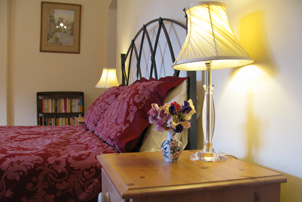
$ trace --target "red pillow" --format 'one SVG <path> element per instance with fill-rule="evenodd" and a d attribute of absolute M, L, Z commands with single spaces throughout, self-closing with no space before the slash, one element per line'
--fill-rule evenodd
<path fill-rule="evenodd" d="M 108 108 L 118 96 L 126 87 L 127 86 L 119 86 L 117 87 L 113 87 L 108 89 L 95 100 L 89 108 L 86 113 L 84 117 L 84 121 L 87 128 L 88 129 L 93 132 L 99 121 L 101 117 L 106 111 Z"/>
<path fill-rule="evenodd" d="M 157 103 L 158 105 L 162 105 L 166 94 L 170 89 L 177 86 L 188 78 L 168 77 L 158 81 L 150 80 L 146 82 L 136 82 L 131 85 L 118 96 L 110 106 L 104 115 L 100 119 L 98 124 L 95 130 L 95 134 L 104 141 L 111 145 L 121 152 L 132 151 L 136 145 L 142 133 L 149 124 L 147 111 L 151 108 L 151 103 Z"/>

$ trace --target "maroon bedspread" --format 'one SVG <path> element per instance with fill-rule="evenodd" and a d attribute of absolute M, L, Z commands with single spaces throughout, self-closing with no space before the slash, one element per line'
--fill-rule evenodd
<path fill-rule="evenodd" d="M 97 196 L 101 189 L 101 167 L 96 159 L 96 155 L 104 153 L 111 153 L 116 152 L 112 147 L 103 142 L 91 132 L 86 130 L 84 126 L 6 126 L 0 128 L 0 201 L 57 201 L 95 201 Z"/>

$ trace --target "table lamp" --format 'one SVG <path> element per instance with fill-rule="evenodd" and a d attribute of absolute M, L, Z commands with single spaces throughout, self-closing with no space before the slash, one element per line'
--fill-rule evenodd
<path fill-rule="evenodd" d="M 203 108 L 203 116 L 204 146 L 203 150 L 194 154 L 194 157 L 204 161 L 219 161 L 226 160 L 226 156 L 214 150 L 212 142 L 214 133 L 215 121 L 215 110 L 213 98 L 212 69 L 232 68 L 249 64 L 253 62 L 253 60 L 246 52 L 235 37 L 228 21 L 225 4 L 218 2 L 207 1 L 209 2 L 201 2 L 190 4 L 185 10 L 187 18 L 187 35 L 181 50 L 172 66 L 175 70 L 196 71 L 200 70 L 205 71 L 205 83 L 204 87 L 205 93 Z"/>
<path fill-rule="evenodd" d="M 117 86 L 119 85 L 117 80 L 116 73 L 116 69 L 104 68 L 102 72 L 101 78 L 100 79 L 96 85 L 95 87 L 98 88 L 108 88 L 112 87 Z"/>

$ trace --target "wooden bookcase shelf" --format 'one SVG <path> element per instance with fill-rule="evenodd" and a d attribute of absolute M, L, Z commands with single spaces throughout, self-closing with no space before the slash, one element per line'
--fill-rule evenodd
<path fill-rule="evenodd" d="M 84 92 L 51 91 L 53 92 L 37 92 L 37 125 L 47 126 L 62 125 L 78 125 L 76 117 L 84 117 Z"/>

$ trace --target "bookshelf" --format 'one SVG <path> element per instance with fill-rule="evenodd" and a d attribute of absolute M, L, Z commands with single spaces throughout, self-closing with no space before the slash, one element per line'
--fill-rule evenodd
<path fill-rule="evenodd" d="M 79 124 L 77 120 L 78 117 L 84 117 L 84 92 L 79 92 L 56 91 L 54 92 L 37 92 L 37 125 L 44 126 L 67 125 L 77 125 Z"/>

